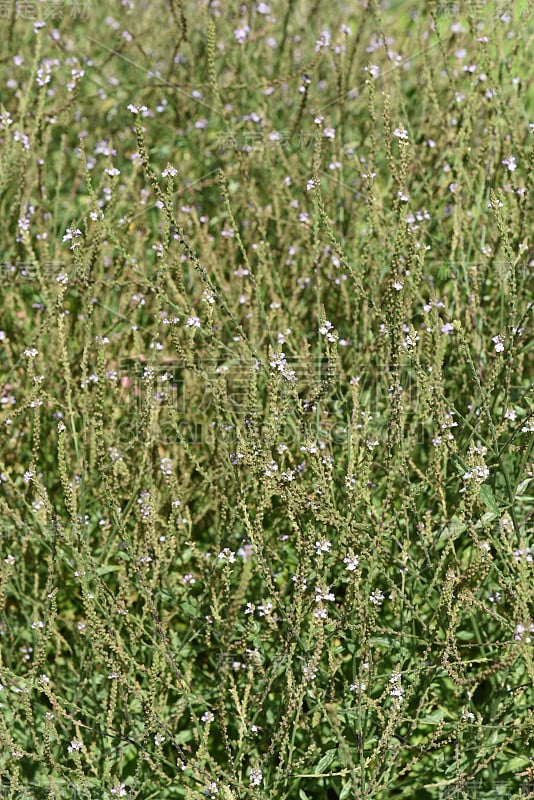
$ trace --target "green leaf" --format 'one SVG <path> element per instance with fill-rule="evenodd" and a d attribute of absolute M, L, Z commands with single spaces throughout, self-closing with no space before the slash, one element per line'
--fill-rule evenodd
<path fill-rule="evenodd" d="M 515 773 L 520 770 L 524 770 L 529 764 L 529 759 L 525 756 L 515 756 L 508 760 L 504 766 L 499 770 L 499 775 L 507 774 L 511 774 Z"/>
<path fill-rule="evenodd" d="M 341 792 L 339 796 L 339 800 L 347 800 L 345 799 L 351 796 L 352 789 L 352 785 L 350 781 L 349 782 L 343 785 Z"/>
<path fill-rule="evenodd" d="M 97 575 L 101 576 L 109 573 L 118 571 L 122 569 L 122 565 L 103 565 L 97 569 Z"/>
<path fill-rule="evenodd" d="M 191 730 L 184 730 L 179 732 L 174 736 L 174 740 L 178 745 L 182 745 L 188 742 L 193 738 L 193 734 Z"/>
<path fill-rule="evenodd" d="M 321 774 L 325 772 L 331 765 L 335 759 L 337 752 L 337 748 L 334 748 L 327 751 L 321 758 L 314 769 L 317 774 Z"/>
<path fill-rule="evenodd" d="M 446 713 L 441 709 L 436 709 L 421 720 L 422 723 L 432 724 L 436 724 L 440 722 L 443 718 Z"/>
<path fill-rule="evenodd" d="M 382 636 L 374 636 L 370 638 L 370 643 L 386 647 L 391 647 L 391 638 Z"/>
<path fill-rule="evenodd" d="M 473 632 L 462 630 L 456 632 L 456 638 L 460 640 L 461 641 L 472 641 L 474 637 L 474 636 Z"/>
<path fill-rule="evenodd" d="M 523 495 L 530 484 L 531 484 L 532 480 L 531 478 L 526 478 L 528 479 L 523 480 L 518 486 L 515 493 L 517 497 L 518 496 Z"/>
<path fill-rule="evenodd" d="M 494 516 L 495 517 L 500 516 L 500 510 L 496 500 L 490 487 L 486 485 L 482 485 L 480 488 L 480 496 L 485 505 Z"/>

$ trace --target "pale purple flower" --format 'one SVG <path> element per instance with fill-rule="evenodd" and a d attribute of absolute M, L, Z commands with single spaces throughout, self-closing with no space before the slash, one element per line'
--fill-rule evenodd
<path fill-rule="evenodd" d="M 330 44 L 331 40 L 331 36 L 328 30 L 322 30 L 321 33 L 321 37 L 316 41 L 315 50 L 316 52 L 322 50 L 320 49 L 327 48 Z"/>
<path fill-rule="evenodd" d="M 250 28 L 248 25 L 244 25 L 243 27 L 235 29 L 233 33 L 235 38 L 241 45 L 245 41 L 247 37 L 250 32 Z"/>

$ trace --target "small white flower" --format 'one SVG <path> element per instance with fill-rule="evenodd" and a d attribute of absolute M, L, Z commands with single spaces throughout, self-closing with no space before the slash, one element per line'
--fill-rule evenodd
<path fill-rule="evenodd" d="M 343 563 L 347 564 L 346 569 L 349 571 L 354 571 L 358 568 L 359 561 L 358 557 L 354 555 L 349 552 L 343 560 Z"/>
<path fill-rule="evenodd" d="M 335 595 L 330 591 L 328 586 L 325 586 L 324 589 L 318 586 L 315 590 L 315 602 L 318 603 L 323 602 L 321 601 L 335 602 Z"/>
<path fill-rule="evenodd" d="M 261 769 L 257 768 L 252 768 L 250 774 L 250 786 L 258 786 L 261 784 L 263 777 Z"/>
<path fill-rule="evenodd" d="M 365 67 L 364 69 L 375 79 L 380 75 L 380 67 L 376 65 L 372 64 L 370 65 Z"/>
<path fill-rule="evenodd" d="M 408 139 L 408 134 L 406 130 L 404 128 L 402 124 L 401 124 L 394 130 L 393 135 L 399 139 L 407 141 Z"/>
<path fill-rule="evenodd" d="M 397 698 L 398 703 L 403 699 L 404 690 L 401 685 L 401 674 L 397 672 L 393 672 L 390 678 L 390 683 L 393 684 L 393 688 L 389 692 L 390 696 Z"/>
<path fill-rule="evenodd" d="M 328 341 L 333 342 L 337 341 L 338 335 L 334 330 L 333 324 L 329 320 L 324 320 L 318 330 L 321 335 L 325 336 Z"/>
<path fill-rule="evenodd" d="M 274 605 L 270 602 L 266 602 L 258 605 L 258 612 L 260 617 L 266 617 L 270 616 Z"/>
<path fill-rule="evenodd" d="M 377 589 L 372 592 L 369 598 L 370 602 L 376 605 L 380 606 L 384 600 L 384 596 L 381 590 Z"/>
<path fill-rule="evenodd" d="M 162 170 L 162 177 L 174 177 L 178 174 L 178 170 L 176 168 L 169 165 L 163 172 Z"/>
<path fill-rule="evenodd" d="M 201 720 L 205 723 L 212 723 L 215 719 L 214 715 L 211 711 L 207 711 L 202 715 Z"/>
<path fill-rule="evenodd" d="M 419 337 L 417 333 L 413 332 L 408 334 L 405 338 L 404 343 L 404 347 L 408 350 L 415 349 Z"/>
<path fill-rule="evenodd" d="M 274 473 L 278 471 L 278 466 L 274 460 L 272 460 L 265 470 L 265 475 L 268 477 L 272 477 Z"/>
<path fill-rule="evenodd" d="M 136 115 L 140 113 L 140 112 L 144 112 L 148 111 L 148 109 L 145 105 L 140 106 L 132 104 L 128 104 L 127 108 L 130 112 Z"/>
<path fill-rule="evenodd" d="M 503 352 L 504 350 L 504 343 L 505 337 L 501 334 L 492 337 L 492 341 L 494 342 L 496 352 Z"/>
<path fill-rule="evenodd" d="M 468 472 L 464 473 L 462 477 L 464 481 L 473 481 L 476 483 L 483 483 L 489 476 L 489 469 L 485 464 L 475 466 Z"/>
<path fill-rule="evenodd" d="M 67 749 L 69 753 L 75 752 L 76 751 L 80 751 L 84 746 L 82 741 L 77 739 L 72 739 L 70 744 Z"/>
<path fill-rule="evenodd" d="M 160 468 L 163 475 L 172 475 L 172 463 L 171 459 L 167 458 L 162 458 L 160 461 Z"/>

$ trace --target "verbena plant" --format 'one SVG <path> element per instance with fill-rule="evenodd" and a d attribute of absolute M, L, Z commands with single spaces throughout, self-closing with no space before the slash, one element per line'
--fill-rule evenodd
<path fill-rule="evenodd" d="M 9 2 L 1 12 L 0 215 L 3 280 L 1 330 L 0 786 L 5 797 L 95 797 L 305 800 L 533 796 L 533 531 L 532 270 L 533 83 L 529 57 L 533 42 L 533 3 L 267 2 L 231 5 L 221 2 Z"/>

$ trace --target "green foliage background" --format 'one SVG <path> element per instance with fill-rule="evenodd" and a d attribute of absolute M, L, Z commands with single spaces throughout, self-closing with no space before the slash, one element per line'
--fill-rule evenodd
<path fill-rule="evenodd" d="M 265 798 L 305 800 L 533 796 L 532 530 L 533 498 L 532 300 L 533 3 L 299 2 L 242 5 L 208 2 L 44 3 L 6 3 L 0 18 L 0 240 L 2 267 L 0 453 L 0 778 L 8 797 Z"/>

